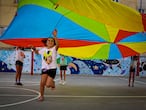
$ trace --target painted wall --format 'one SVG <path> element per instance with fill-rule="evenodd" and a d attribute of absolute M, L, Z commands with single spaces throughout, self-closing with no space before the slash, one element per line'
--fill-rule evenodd
<path fill-rule="evenodd" d="M 71 61 L 71 63 L 67 68 L 67 74 L 94 74 L 110 76 L 124 76 L 129 74 L 129 72 L 130 58 L 126 58 L 117 60 L 106 61 L 102 60 L 82 60 L 70 57 Z M 15 51 L 13 50 L 0 50 L 0 72 L 10 72 L 15 73 Z M 25 53 L 26 57 L 24 61 L 24 65 L 23 72 L 26 73 L 30 74 L 31 72 L 31 51 L 25 51 Z M 36 74 L 40 74 L 41 72 L 41 59 L 40 55 L 38 55 L 34 54 L 34 58 L 33 62 L 34 66 L 33 73 Z M 141 56 L 140 59 L 140 64 L 139 68 L 140 72 L 140 76 L 146 76 L 146 56 Z M 57 69 L 57 74 L 59 74 L 59 66 Z M 59 58 L 59 55 L 58 56 Z"/>

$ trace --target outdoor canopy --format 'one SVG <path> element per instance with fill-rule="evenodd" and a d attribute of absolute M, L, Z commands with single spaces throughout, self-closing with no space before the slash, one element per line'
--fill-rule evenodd
<path fill-rule="evenodd" d="M 14 46 L 19 46 L 28 47 L 31 45 L 38 47 L 44 46 L 41 41 L 45 38 L 52 37 L 52 32 L 55 28 L 59 31 L 57 36 L 59 40 L 60 46 L 58 52 L 61 54 L 78 58 L 83 59 L 114 59 L 126 57 L 146 52 L 146 35 L 144 32 L 146 29 L 143 24 L 146 22 L 143 18 L 140 13 L 135 10 L 128 7 L 112 1 L 113 0 L 20 0 L 17 13 L 13 20 L 5 32 L 0 38 L 0 41 Z"/>

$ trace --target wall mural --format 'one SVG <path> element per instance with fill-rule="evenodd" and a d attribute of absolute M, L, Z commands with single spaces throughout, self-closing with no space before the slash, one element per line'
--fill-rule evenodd
<path fill-rule="evenodd" d="M 146 76 L 146 57 L 145 56 L 141 56 L 140 61 L 140 67 L 139 65 L 140 69 L 139 67 L 140 75 L 142 76 Z"/>
<path fill-rule="evenodd" d="M 82 60 L 74 58 L 69 57 L 71 61 L 67 68 L 67 74 L 95 74 L 107 76 L 124 76 L 129 74 L 129 67 L 131 59 L 129 58 L 125 58 L 117 60 Z M 0 50 L 0 72 L 10 72 L 14 73 L 16 71 L 15 66 L 15 50 Z M 31 73 L 31 51 L 26 50 L 25 53 L 26 57 L 24 60 L 24 65 L 23 72 L 26 73 Z M 39 55 L 34 54 L 34 58 L 33 62 L 34 66 L 33 71 L 34 74 L 40 74 L 41 72 L 41 56 Z M 146 76 L 146 56 L 140 56 L 139 73 L 140 76 Z M 57 69 L 57 74 L 59 74 L 59 66 Z M 56 56 L 59 57 L 59 56 L 60 55 Z"/>

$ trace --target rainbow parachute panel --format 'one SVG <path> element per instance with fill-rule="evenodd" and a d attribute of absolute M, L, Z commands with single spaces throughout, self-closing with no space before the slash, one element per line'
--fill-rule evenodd
<path fill-rule="evenodd" d="M 146 49 L 143 47 L 146 47 L 146 35 L 144 32 L 146 29 L 145 25 L 146 21 L 145 16 L 136 11 L 135 10 L 115 2 L 111 0 L 40 0 L 21 0 L 19 3 L 18 10 L 16 15 L 6 31 L 0 38 L 1 42 L 14 46 L 19 46 L 28 47 L 31 45 L 38 47 L 44 46 L 41 41 L 45 38 L 52 37 L 52 31 L 57 28 L 58 32 L 58 37 L 60 45 L 59 52 L 61 54 L 78 58 L 85 59 L 114 59 L 126 57 L 146 52 Z"/>

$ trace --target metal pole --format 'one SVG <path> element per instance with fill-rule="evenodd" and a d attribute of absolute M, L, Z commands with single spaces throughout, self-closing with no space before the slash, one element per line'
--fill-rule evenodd
<path fill-rule="evenodd" d="M 33 75 L 33 71 L 34 67 L 33 63 L 34 59 L 34 52 L 31 52 L 31 75 Z"/>

